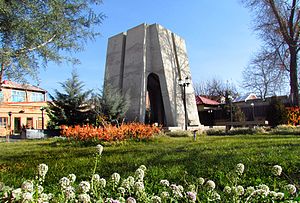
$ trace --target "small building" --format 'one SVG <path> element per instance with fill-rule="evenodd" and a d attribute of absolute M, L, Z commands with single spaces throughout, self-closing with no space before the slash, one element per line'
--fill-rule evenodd
<path fill-rule="evenodd" d="M 39 87 L 27 84 L 20 84 L 12 81 L 4 80 L 1 86 L 0 97 L 0 135 L 15 134 L 20 133 L 22 128 L 33 129 L 44 129 L 48 120 L 45 110 L 46 105 L 47 107 L 47 91 Z"/>
<path fill-rule="evenodd" d="M 215 117 L 214 116 L 214 111 L 217 110 L 220 104 L 220 103 L 214 100 L 209 99 L 203 96 L 196 96 L 196 102 L 199 116 L 200 122 L 202 125 L 209 126 L 213 126 L 214 124 Z"/>

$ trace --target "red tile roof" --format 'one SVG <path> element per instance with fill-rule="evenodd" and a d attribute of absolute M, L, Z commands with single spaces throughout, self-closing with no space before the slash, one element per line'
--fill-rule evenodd
<path fill-rule="evenodd" d="M 212 100 L 202 96 L 196 96 L 196 104 L 199 105 L 203 104 L 206 105 L 219 105 L 220 103 L 216 101 Z"/>
<path fill-rule="evenodd" d="M 46 93 L 47 91 L 39 87 L 33 85 L 27 84 L 20 84 L 12 81 L 4 80 L 2 84 L 2 87 L 10 88 L 15 89 L 29 90 L 33 91 L 44 92 Z"/>

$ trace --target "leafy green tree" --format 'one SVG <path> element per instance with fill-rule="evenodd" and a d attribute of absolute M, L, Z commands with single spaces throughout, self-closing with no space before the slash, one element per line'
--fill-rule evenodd
<path fill-rule="evenodd" d="M 91 116 L 92 116 L 91 120 L 93 120 L 96 125 L 102 124 L 100 123 L 105 120 L 109 122 L 119 122 L 124 118 L 129 106 L 129 99 L 127 95 L 123 95 L 120 90 L 111 87 L 111 86 L 107 85 L 103 88 L 104 90 L 100 93 L 94 94 L 92 97 L 92 112 Z"/>
<path fill-rule="evenodd" d="M 49 61 L 59 63 L 66 60 L 74 63 L 78 61 L 70 56 L 66 56 L 66 52 L 72 53 L 81 50 L 88 39 L 94 39 L 99 33 L 95 31 L 94 26 L 101 24 L 104 17 L 103 13 L 96 13 L 93 6 L 101 3 L 101 0 L 53 0 L 49 1 L 35 0 L 0 0 L 0 83 L 4 77 L 11 78 L 18 80 L 24 80 L 25 75 L 36 79 L 39 66 L 46 66 Z"/>
<path fill-rule="evenodd" d="M 76 72 L 73 72 L 70 78 L 64 82 L 60 83 L 63 90 L 63 92 L 61 92 L 56 89 L 55 92 L 55 96 L 50 95 L 51 101 L 47 103 L 49 103 L 48 114 L 50 118 L 50 122 L 49 125 L 55 126 L 66 125 L 70 126 L 71 125 L 81 125 L 89 122 L 89 118 L 91 111 L 89 100 L 90 99 L 91 91 L 83 91 L 84 86 L 83 82 L 80 81 L 78 76 Z"/>

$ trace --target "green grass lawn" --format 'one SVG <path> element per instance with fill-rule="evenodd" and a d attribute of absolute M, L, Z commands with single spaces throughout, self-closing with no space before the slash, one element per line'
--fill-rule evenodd
<path fill-rule="evenodd" d="M 183 183 L 185 179 L 191 180 L 197 177 L 202 177 L 214 180 L 219 187 L 224 187 L 228 181 L 226 174 L 234 168 L 237 163 L 241 163 L 245 164 L 245 173 L 242 183 L 245 186 L 271 182 L 272 176 L 270 170 L 274 164 L 281 165 L 286 175 L 293 180 L 295 184 L 299 186 L 300 174 L 300 136 L 282 135 L 243 135 L 239 136 L 220 136 L 216 137 L 212 136 L 198 137 L 196 141 L 189 137 L 181 138 L 158 137 L 146 142 L 140 142 L 130 141 L 112 144 L 104 143 L 104 149 L 101 160 L 96 171 L 102 177 L 107 178 L 114 172 L 120 173 L 121 177 L 132 175 L 137 168 L 143 163 L 148 169 L 146 179 L 158 182 L 162 179 L 167 179 L 172 182 Z M 43 163 L 49 165 L 49 171 L 46 177 L 46 185 L 56 185 L 61 177 L 66 176 L 70 173 L 76 174 L 79 181 L 90 177 L 94 164 L 94 156 L 96 149 L 93 145 L 85 146 L 55 139 L 50 139 L 46 140 L 25 141 L 6 143 L 0 143 L 0 180 L 8 185 L 19 187 L 24 180 L 33 178 L 38 164 Z M 282 177 L 283 182 L 289 182 L 288 178 Z"/>

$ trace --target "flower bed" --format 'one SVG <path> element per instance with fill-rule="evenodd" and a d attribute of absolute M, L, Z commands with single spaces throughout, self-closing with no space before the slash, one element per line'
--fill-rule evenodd
<path fill-rule="evenodd" d="M 200 177 L 195 180 L 191 183 L 184 181 L 184 185 L 173 183 L 165 179 L 158 183 L 154 183 L 150 180 L 144 181 L 147 174 L 147 169 L 143 164 L 138 168 L 133 175 L 122 179 L 118 173 L 113 173 L 109 179 L 101 178 L 100 174 L 95 174 L 95 170 L 100 159 L 103 149 L 102 145 L 97 145 L 97 151 L 95 167 L 90 179 L 76 183 L 76 174 L 70 174 L 66 177 L 62 177 L 58 184 L 61 191 L 45 191 L 43 186 L 48 169 L 47 164 L 39 164 L 37 175 L 34 180 L 28 180 L 23 183 L 20 188 L 14 188 L 7 186 L 0 182 L 0 202 L 81 202 L 86 203 L 90 202 L 129 203 L 143 202 L 148 203 L 172 202 L 176 203 L 183 202 L 246 202 L 299 202 L 300 200 L 296 185 L 292 182 L 281 187 L 276 183 L 284 173 L 281 166 L 276 165 L 271 168 L 273 176 L 269 178 L 274 180 L 271 185 L 261 184 L 254 186 L 249 186 L 245 187 L 239 184 L 244 176 L 245 166 L 241 163 L 237 164 L 234 170 L 228 173 L 229 180 L 229 184 L 223 188 L 218 187 L 214 181 Z M 155 185 L 155 191 L 148 190 L 150 185 Z"/>
<path fill-rule="evenodd" d="M 129 124 L 123 124 L 117 127 L 110 124 L 103 127 L 94 127 L 90 125 L 84 126 L 67 127 L 65 126 L 62 127 L 62 136 L 69 138 L 74 138 L 75 140 L 86 141 L 90 140 L 109 141 L 119 141 L 129 139 L 134 139 L 143 140 L 148 139 L 154 136 L 155 134 L 160 133 L 160 128 L 156 126 L 137 123 L 131 123 Z"/>

